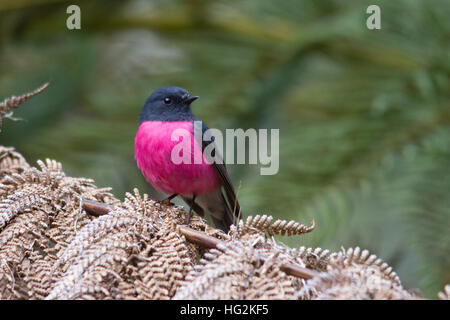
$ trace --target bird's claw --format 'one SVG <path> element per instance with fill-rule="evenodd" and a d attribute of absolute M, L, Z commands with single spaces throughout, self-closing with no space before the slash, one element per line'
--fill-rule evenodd
<path fill-rule="evenodd" d="M 191 220 L 192 214 L 192 212 L 188 212 L 186 216 L 185 217 L 185 224 L 188 225 L 189 225 Z"/>
<path fill-rule="evenodd" d="M 173 206 L 174 204 L 170 202 L 170 199 L 165 199 L 161 201 L 161 205 L 162 204 L 166 206 Z"/>

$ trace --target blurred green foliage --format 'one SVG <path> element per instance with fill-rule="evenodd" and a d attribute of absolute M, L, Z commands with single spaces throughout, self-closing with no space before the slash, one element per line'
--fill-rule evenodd
<path fill-rule="evenodd" d="M 0 87 L 3 98 L 31 90 L 50 80 L 50 88 L 20 108 L 14 115 L 26 120 L 14 123 L 5 119 L 0 144 L 14 146 L 31 161 L 47 157 L 61 161 L 68 175 L 93 177 L 99 186 L 111 186 L 118 198 L 135 186 L 157 198 L 163 197 L 151 190 L 136 167 L 133 155 L 137 116 L 146 98 L 154 89 L 166 85 L 181 85 L 202 98 L 193 105 L 194 112 L 212 128 L 280 128 L 280 172 L 273 176 L 260 176 L 258 166 L 229 166 L 245 215 L 267 214 L 308 223 L 314 218 L 317 228 L 311 235 L 282 239 L 291 245 L 321 246 L 331 249 L 360 245 L 381 256 L 396 269 L 407 288 L 414 288 L 431 299 L 450 280 L 450 4 L 448 0 L 359 1 L 315 0 L 156 1 L 76 1 L 82 11 L 82 30 L 66 29 L 66 7 L 73 2 L 51 0 L 1 0 L 0 7 Z M 371 31 L 366 28 L 366 8 L 370 3 L 381 6 L 382 29 Z"/>

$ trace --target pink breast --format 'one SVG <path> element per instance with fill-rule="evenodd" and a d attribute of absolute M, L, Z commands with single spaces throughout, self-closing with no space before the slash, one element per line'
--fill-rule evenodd
<path fill-rule="evenodd" d="M 217 174 L 212 166 L 204 158 L 201 164 L 194 163 L 194 154 L 202 154 L 201 148 L 195 140 L 193 134 L 192 121 L 186 121 L 172 122 L 164 121 L 146 121 L 141 124 L 138 130 L 135 140 L 135 157 L 138 165 L 147 181 L 153 185 L 156 189 L 167 194 L 176 194 L 190 195 L 194 194 L 199 195 L 216 189 L 221 185 Z M 191 140 L 191 164 L 185 163 L 174 164 L 171 157 L 172 150 L 181 140 L 186 138 Z M 171 136 L 175 129 L 185 129 L 188 134 L 179 139 L 180 141 L 172 141 Z"/>

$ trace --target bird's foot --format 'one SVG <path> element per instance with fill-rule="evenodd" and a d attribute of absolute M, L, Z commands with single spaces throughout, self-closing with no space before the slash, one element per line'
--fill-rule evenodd
<path fill-rule="evenodd" d="M 170 206 L 175 205 L 169 201 L 171 200 L 169 199 L 165 199 L 161 201 L 161 205 L 162 204 L 166 206 Z"/>
<path fill-rule="evenodd" d="M 189 225 L 191 220 L 192 214 L 192 212 L 190 211 L 186 214 L 185 219 L 185 224 L 188 225 Z"/>
<path fill-rule="evenodd" d="M 177 194 L 172 194 L 172 195 L 161 201 L 161 205 L 162 204 L 166 206 L 170 206 L 175 205 L 169 201 L 171 201 L 171 200 L 177 196 Z"/>

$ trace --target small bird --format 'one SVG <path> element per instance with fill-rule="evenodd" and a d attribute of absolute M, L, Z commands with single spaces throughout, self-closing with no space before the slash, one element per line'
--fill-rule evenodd
<path fill-rule="evenodd" d="M 171 86 L 157 89 L 146 101 L 138 119 L 138 129 L 135 139 L 135 156 L 137 164 L 146 180 L 157 190 L 170 195 L 165 201 L 169 201 L 178 195 L 189 205 L 189 211 L 186 217 L 186 225 L 190 222 L 192 210 L 203 217 L 205 211 L 209 211 L 216 227 L 227 233 L 233 223 L 234 217 L 240 218 L 240 207 L 236 197 L 235 191 L 223 161 L 210 162 L 204 159 L 199 163 L 194 162 L 194 154 L 201 151 L 201 156 L 207 146 L 214 142 L 214 138 L 200 142 L 196 140 L 195 130 L 201 130 L 194 126 L 194 121 L 201 121 L 192 114 L 191 105 L 199 96 L 191 96 L 187 90 L 179 87 Z M 171 157 L 173 148 L 180 141 L 172 141 L 172 133 L 179 128 L 188 131 L 191 144 L 191 163 L 174 163 Z M 201 136 L 208 128 L 202 121 Z M 220 157 L 220 153 L 214 149 L 216 158 Z"/>

